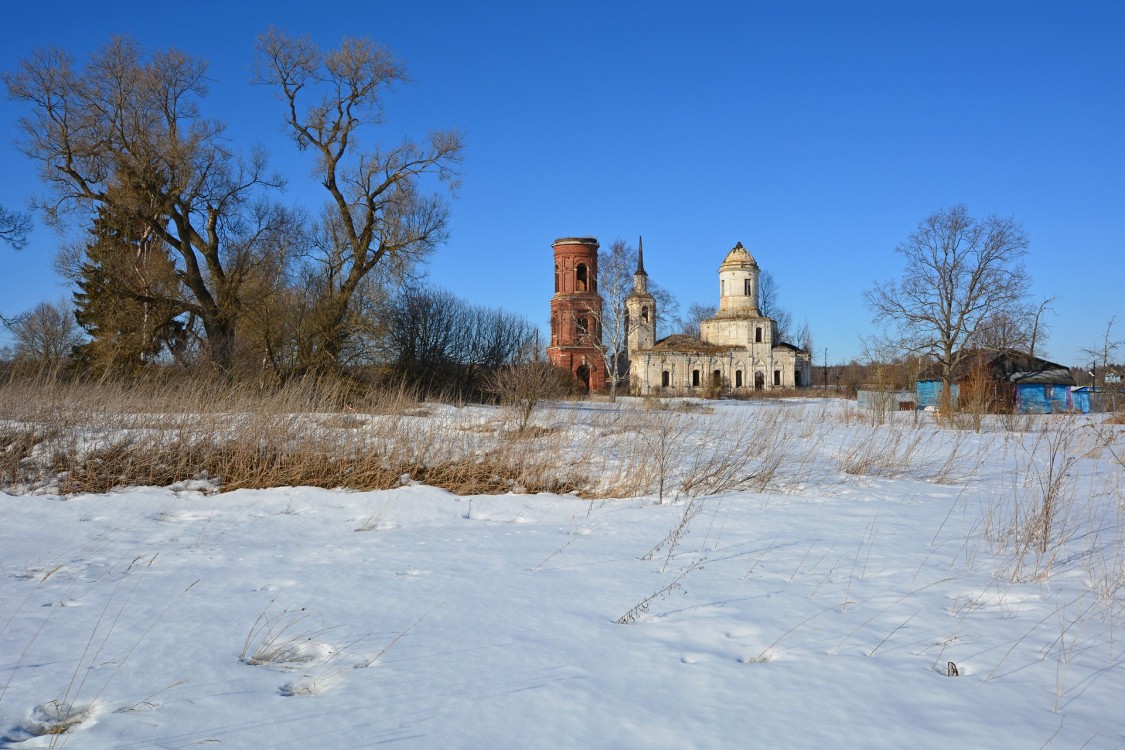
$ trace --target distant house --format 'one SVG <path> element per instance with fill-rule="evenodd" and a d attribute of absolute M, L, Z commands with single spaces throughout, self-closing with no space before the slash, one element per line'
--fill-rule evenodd
<path fill-rule="evenodd" d="M 1053 413 L 1075 409 L 1072 393 L 1076 383 L 1068 367 L 1013 350 L 987 351 L 969 352 L 952 372 L 951 395 L 954 407 L 958 404 L 963 389 L 988 387 L 992 410 L 1026 413 Z M 940 405 L 942 390 L 941 368 L 935 364 L 920 373 L 916 387 L 918 408 Z"/>
<path fill-rule="evenodd" d="M 1118 393 L 1112 388 L 1107 389 L 1100 387 L 1083 386 L 1072 390 L 1073 409 L 1082 413 L 1091 413 L 1114 412 L 1120 399 Z"/>

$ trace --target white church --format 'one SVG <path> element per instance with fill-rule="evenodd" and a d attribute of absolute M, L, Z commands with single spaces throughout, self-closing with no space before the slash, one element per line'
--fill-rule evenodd
<path fill-rule="evenodd" d="M 752 255 L 739 242 L 728 254 L 719 268 L 719 309 L 715 316 L 701 323 L 700 336 L 674 335 L 655 341 L 656 301 L 647 290 L 647 276 L 643 266 L 643 247 L 639 250 L 633 290 L 626 299 L 627 369 L 631 393 L 642 395 L 680 392 L 705 394 L 802 387 L 811 384 L 811 354 L 794 345 L 780 340 L 776 321 L 764 316 L 759 309 L 759 266 Z"/>

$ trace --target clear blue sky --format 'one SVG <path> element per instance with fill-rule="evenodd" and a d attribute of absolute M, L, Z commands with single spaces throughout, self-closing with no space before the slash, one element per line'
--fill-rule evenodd
<path fill-rule="evenodd" d="M 963 201 L 974 215 L 998 214 L 1021 221 L 1032 241 L 1028 262 L 1037 295 L 1057 296 L 1047 354 L 1065 364 L 1080 364 L 1079 349 L 1098 343 L 1108 318 L 1118 316 L 1117 336 L 1125 339 L 1125 2 L 1108 2 L 679 2 L 294 2 L 55 2 L 6 4 L 0 38 L 0 69 L 9 70 L 36 47 L 59 45 L 81 58 L 116 34 L 130 34 L 150 49 L 174 46 L 210 60 L 213 83 L 204 111 L 227 122 L 236 147 L 263 144 L 290 183 L 284 199 L 315 208 L 324 198 L 308 177 L 307 162 L 282 135 L 280 103 L 267 90 L 248 86 L 255 36 L 272 24 L 332 47 L 345 34 L 369 35 L 398 53 L 414 80 L 388 97 L 385 142 L 437 128 L 461 128 L 468 138 L 462 188 L 453 205 L 452 237 L 430 263 L 431 280 L 470 300 L 519 312 L 545 327 L 552 284 L 551 242 L 559 236 L 592 234 L 604 243 L 644 235 L 647 271 L 682 304 L 717 302 L 717 266 L 739 240 L 780 283 L 782 304 L 813 327 L 817 363 L 861 356 L 860 336 L 873 332 L 861 291 L 902 270 L 894 249 L 927 214 Z M 50 269 L 60 237 L 37 223 L 30 246 L 19 253 L 0 247 L 0 312 L 15 313 L 67 293 Z M 35 168 L 12 145 L 17 105 L 0 100 L 0 203 L 13 209 L 40 191 Z"/>

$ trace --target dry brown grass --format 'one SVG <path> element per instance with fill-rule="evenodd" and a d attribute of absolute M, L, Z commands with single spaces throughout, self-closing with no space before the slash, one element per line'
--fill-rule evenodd
<path fill-rule="evenodd" d="M 206 480 L 216 489 L 309 486 L 363 490 L 392 488 L 414 480 L 462 494 L 513 492 L 585 492 L 594 487 L 593 449 L 570 447 L 564 425 L 525 424 L 521 431 L 496 430 L 491 411 L 420 402 L 407 390 L 358 392 L 353 385 L 298 384 L 276 389 L 185 382 L 135 385 L 9 383 L 0 389 L 0 487 L 17 492 L 99 493 L 126 486 L 165 486 L 189 480 Z"/>

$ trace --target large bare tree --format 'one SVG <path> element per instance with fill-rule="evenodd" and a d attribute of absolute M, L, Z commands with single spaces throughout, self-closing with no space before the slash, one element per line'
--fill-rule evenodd
<path fill-rule="evenodd" d="M 136 41 L 118 36 L 80 67 L 62 50 L 37 50 L 4 78 L 10 96 L 26 104 L 31 113 L 20 121 L 22 151 L 39 164 L 50 195 L 36 204 L 50 223 L 57 225 L 74 213 L 89 222 L 98 206 L 107 206 L 124 221 L 138 221 L 173 250 L 180 282 L 177 299 L 167 300 L 200 318 L 213 362 L 225 368 L 231 365 L 236 329 L 245 298 L 242 288 L 262 261 L 276 251 L 278 229 L 286 214 L 263 200 L 263 189 L 280 186 L 280 179 L 267 174 L 265 153 L 256 150 L 244 161 L 229 148 L 222 123 L 201 116 L 199 102 L 207 94 L 206 63 L 174 48 L 147 54 Z"/>
<path fill-rule="evenodd" d="M 310 367 L 334 368 L 348 335 L 349 306 L 362 281 L 379 265 L 396 263 L 406 267 L 430 254 L 447 236 L 448 203 L 443 195 L 426 191 L 427 178 L 444 183 L 451 191 L 456 188 L 463 147 L 462 135 L 455 131 L 432 131 L 423 145 L 409 139 L 385 149 L 377 144 L 360 147 L 360 136 L 382 122 L 384 93 L 395 83 L 407 80 L 403 66 L 389 51 L 365 38 L 345 38 L 338 49 L 322 51 L 308 37 L 292 38 L 273 28 L 257 39 L 256 82 L 274 87 L 285 105 L 285 122 L 299 149 L 312 151 L 316 158 L 315 173 L 330 196 L 322 224 L 328 241 L 315 250 L 326 283 L 317 318 L 320 326 L 318 351 Z"/>
<path fill-rule="evenodd" d="M 1029 242 L 1021 226 L 1012 219 L 990 216 L 980 220 L 970 216 L 964 204 L 934 213 L 921 222 L 909 238 L 896 249 L 906 262 L 901 280 L 879 283 L 863 294 L 876 323 L 887 325 L 886 336 L 898 351 L 933 356 L 941 369 L 943 384 L 942 406 L 948 411 L 952 370 L 968 355 L 966 345 L 973 340 L 983 322 L 1000 313 L 1016 314 L 1024 303 L 1030 281 L 1022 262 Z"/>

